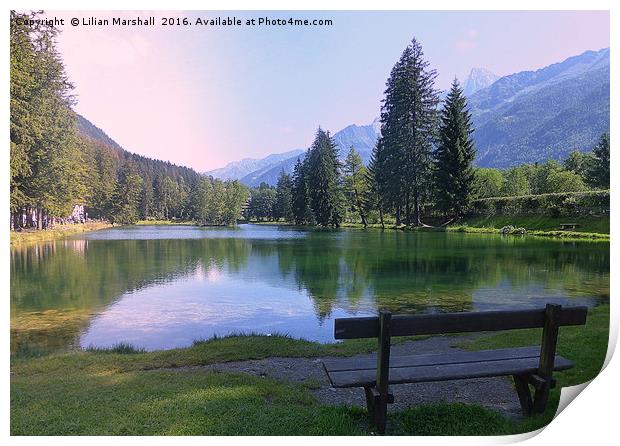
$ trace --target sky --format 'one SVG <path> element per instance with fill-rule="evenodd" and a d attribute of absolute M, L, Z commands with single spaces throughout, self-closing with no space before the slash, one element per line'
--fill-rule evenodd
<path fill-rule="evenodd" d="M 588 50 L 597 50 L 609 46 L 609 12 L 599 11 L 512 11 L 492 12 L 478 11 L 338 12 L 334 11 L 290 12 L 199 12 L 91 11 L 79 13 L 47 11 L 47 17 L 66 18 L 57 42 L 78 101 L 75 109 L 129 151 L 191 167 L 202 173 L 238 160 L 309 147 L 318 125 L 335 133 L 350 124 L 368 125 L 379 113 L 385 83 L 394 64 L 413 36 L 420 42 L 431 67 L 438 71 L 437 88 L 447 89 L 455 76 L 464 82 L 472 67 L 484 67 L 499 75 L 540 68 Z M 211 19 L 218 17 L 255 18 L 286 18 L 332 19 L 332 26 L 212 26 L 194 25 L 196 18 Z M 157 26 L 70 26 L 69 19 L 150 17 L 155 15 Z M 190 20 L 191 26 L 161 26 L 162 17 Z"/>

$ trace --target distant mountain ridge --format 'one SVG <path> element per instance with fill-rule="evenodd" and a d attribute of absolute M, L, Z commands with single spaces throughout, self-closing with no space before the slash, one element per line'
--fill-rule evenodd
<path fill-rule="evenodd" d="M 564 160 L 572 150 L 586 151 L 593 148 L 601 133 L 609 130 L 610 72 L 609 48 L 596 51 L 589 51 L 535 71 L 526 71 L 503 77 L 468 98 L 475 129 L 474 137 L 478 151 L 477 165 L 491 167 L 507 167 L 526 162 L 540 162 L 549 159 Z"/>
<path fill-rule="evenodd" d="M 592 149 L 601 133 L 609 130 L 609 48 L 596 51 L 588 51 L 535 71 L 524 71 L 499 78 L 488 70 L 481 68 L 472 69 L 463 87 L 468 90 L 468 103 L 476 131 L 473 135 L 478 152 L 476 164 L 482 167 L 508 167 L 527 162 L 538 162 L 550 159 L 563 160 L 573 150 L 588 151 Z M 249 186 L 256 186 L 263 182 L 274 185 L 281 171 L 291 173 L 298 158 L 304 157 L 305 150 L 297 150 L 256 160 L 243 160 L 207 173 L 219 178 L 235 178 Z M 379 122 L 377 118 L 370 125 L 350 125 L 332 135 L 339 148 L 341 160 L 345 158 L 350 146 L 354 146 L 367 165 L 379 132 Z"/>
<path fill-rule="evenodd" d="M 480 90 L 488 87 L 501 77 L 484 68 L 472 68 L 463 86 L 463 91 L 466 96 L 470 96 Z"/>

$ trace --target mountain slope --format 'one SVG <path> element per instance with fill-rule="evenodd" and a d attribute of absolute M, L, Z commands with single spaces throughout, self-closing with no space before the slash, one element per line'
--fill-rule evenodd
<path fill-rule="evenodd" d="M 501 77 L 484 68 L 472 68 L 464 84 L 463 91 L 466 96 L 470 96 L 480 90 L 489 86 L 495 82 L 495 81 Z"/>
<path fill-rule="evenodd" d="M 284 160 L 303 153 L 303 150 L 292 150 L 284 153 L 273 154 L 261 159 L 246 158 L 239 161 L 232 162 L 221 168 L 205 172 L 204 174 L 212 176 L 223 180 L 234 179 L 240 179 L 253 172 L 256 172 L 273 166 Z"/>
<path fill-rule="evenodd" d="M 477 164 L 486 167 L 507 167 L 526 162 L 544 161 L 548 159 L 562 160 L 573 150 L 586 151 L 592 149 L 601 133 L 609 130 L 609 48 L 598 51 L 590 51 L 535 71 L 526 71 L 503 77 L 470 97 L 469 102 L 475 129 L 474 137 L 478 151 Z"/>
<path fill-rule="evenodd" d="M 351 146 L 355 147 L 366 164 L 369 160 L 378 136 L 378 120 L 374 120 L 372 124 L 359 126 L 354 124 L 346 127 L 333 135 L 334 141 L 339 148 L 340 159 L 344 161 Z M 278 177 L 282 171 L 291 175 L 297 160 L 301 157 L 303 160 L 304 150 L 295 151 L 294 155 L 262 168 L 241 177 L 240 181 L 244 184 L 251 187 L 257 186 L 264 182 L 268 184 L 275 185 Z"/>

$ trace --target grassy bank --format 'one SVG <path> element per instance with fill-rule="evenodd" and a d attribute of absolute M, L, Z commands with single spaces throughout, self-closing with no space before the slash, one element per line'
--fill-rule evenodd
<path fill-rule="evenodd" d="M 375 340 L 362 340 L 326 345 L 277 336 L 241 336 L 215 339 L 197 343 L 191 348 L 152 352 L 138 352 L 125 346 L 109 351 L 97 350 L 36 356 L 18 355 L 11 358 L 11 433 L 15 435 L 102 434 L 194 434 L 211 435 L 246 434 L 365 435 L 371 432 L 364 409 L 322 406 L 314 398 L 305 384 L 296 385 L 238 373 L 213 373 L 190 367 L 217 362 L 281 356 L 312 357 L 328 355 L 350 355 L 375 349 Z M 557 405 L 559 392 L 556 388 L 546 414 L 515 423 L 479 406 L 456 404 L 441 404 L 417 406 L 391 416 L 391 434 L 420 435 L 486 435 L 525 432 L 539 428 L 550 421 Z M 576 368 L 557 374 L 559 385 L 570 385 L 587 381 L 596 375 L 602 364 L 606 352 L 610 309 L 607 305 L 592 309 L 586 327 L 564 327 L 560 335 L 559 352 L 576 362 Z M 540 339 L 540 330 L 525 330 L 491 335 L 463 345 L 468 350 L 537 344 Z"/>
<path fill-rule="evenodd" d="M 538 217 L 483 217 L 461 220 L 454 224 L 444 227 L 408 227 L 403 225 L 398 227 L 386 224 L 385 229 L 394 230 L 402 230 L 425 231 L 477 233 L 499 234 L 502 227 L 511 225 L 515 227 L 521 227 L 526 229 L 526 234 L 534 236 L 560 238 L 600 240 L 610 240 L 610 227 L 609 216 L 603 217 L 589 217 L 555 218 L 540 216 Z M 576 230 L 559 230 L 563 223 L 576 223 L 578 226 Z M 364 228 L 360 223 L 343 223 L 341 227 L 352 228 Z M 381 229 L 381 224 L 369 224 L 366 228 Z"/>
<path fill-rule="evenodd" d="M 69 236 L 80 233 L 107 228 L 113 226 L 109 223 L 103 222 L 88 222 L 83 224 L 78 224 L 56 225 L 53 228 L 44 230 L 26 230 L 18 232 L 12 231 L 10 233 L 10 245 L 18 245 L 53 240 Z"/>
<path fill-rule="evenodd" d="M 523 227 L 530 231 L 537 231 L 554 232 L 559 231 L 562 224 L 569 223 L 576 223 L 578 226 L 575 231 L 564 231 L 566 232 L 610 234 L 610 221 L 609 216 L 590 216 L 562 217 L 556 218 L 545 216 L 498 217 L 480 217 L 468 219 L 458 223 L 472 227 L 491 228 L 500 228 L 504 226 L 511 225 L 517 227 Z"/>

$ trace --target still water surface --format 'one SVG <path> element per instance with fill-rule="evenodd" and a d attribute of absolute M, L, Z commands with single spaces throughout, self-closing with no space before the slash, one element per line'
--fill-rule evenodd
<path fill-rule="evenodd" d="M 150 350 L 189 346 L 194 340 L 235 333 L 279 333 L 322 342 L 333 342 L 333 321 L 336 317 L 375 315 L 380 307 L 400 313 L 493 310 L 544 306 L 548 302 L 594 305 L 609 298 L 609 244 L 605 242 L 573 242 L 526 237 L 448 233 L 413 233 L 371 230 L 306 230 L 277 226 L 243 225 L 232 230 L 186 226 L 142 226 L 115 228 L 85 234 L 64 240 L 11 249 L 11 309 L 13 350 L 33 345 L 51 347 L 107 347 L 123 342 Z"/>

